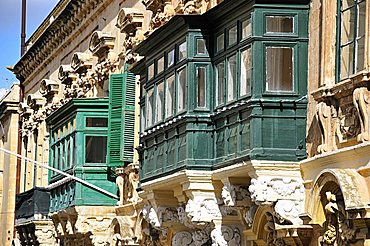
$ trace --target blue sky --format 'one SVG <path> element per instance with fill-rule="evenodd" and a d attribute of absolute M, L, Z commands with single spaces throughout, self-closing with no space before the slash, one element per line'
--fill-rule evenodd
<path fill-rule="evenodd" d="M 4 94 L 5 89 L 10 87 L 16 79 L 14 75 L 4 67 L 13 65 L 20 59 L 20 35 L 21 29 L 20 25 L 21 21 L 21 0 L 0 0 L 0 99 L 3 92 Z M 27 0 L 27 11 L 26 34 L 26 39 L 28 39 L 50 12 L 59 0 Z"/>

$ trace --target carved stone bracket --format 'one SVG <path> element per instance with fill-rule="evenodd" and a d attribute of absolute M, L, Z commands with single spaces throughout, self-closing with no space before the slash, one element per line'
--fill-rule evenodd
<path fill-rule="evenodd" d="M 225 206 L 235 206 L 239 203 L 250 199 L 250 194 L 247 188 L 247 187 L 240 185 L 233 185 L 229 183 L 225 183 L 221 191 L 222 201 Z"/>
<path fill-rule="evenodd" d="M 131 164 L 126 167 L 118 168 L 116 170 L 116 174 L 118 175 L 116 179 L 116 184 L 118 188 L 119 192 L 119 196 L 120 200 L 117 203 L 118 207 L 119 206 L 130 203 L 137 203 L 140 199 L 136 190 L 138 186 L 139 177 L 138 174 L 138 166 L 133 164 Z"/>
<path fill-rule="evenodd" d="M 259 177 L 259 178 L 251 180 L 251 185 L 249 186 L 249 190 L 251 193 L 251 198 L 257 205 L 261 205 L 265 204 L 269 205 L 273 205 L 273 208 L 280 223 L 287 222 L 294 224 L 302 224 L 301 219 L 297 216 L 303 212 L 304 188 L 301 180 L 291 178 L 269 177 Z"/>
<path fill-rule="evenodd" d="M 71 62 L 71 68 L 77 73 L 79 73 L 83 71 L 84 70 L 91 69 L 93 64 L 93 57 L 90 55 L 85 53 L 79 52 L 77 52 L 73 54 Z"/>
<path fill-rule="evenodd" d="M 95 55 L 100 56 L 105 52 L 108 50 L 113 48 L 115 43 L 115 37 L 107 33 L 106 33 L 99 31 L 95 31 L 92 35 L 90 40 L 89 47 L 90 51 Z"/>
<path fill-rule="evenodd" d="M 318 121 L 320 126 L 320 130 L 322 134 L 322 144 L 318 146 L 318 153 L 323 153 L 331 151 L 336 149 L 335 140 L 335 128 L 336 124 L 337 112 L 333 104 L 324 102 L 321 102 L 317 104 L 316 109 Z"/>
<path fill-rule="evenodd" d="M 136 9 L 130 8 L 122 8 L 119 12 L 117 20 L 116 25 L 120 30 L 123 34 L 123 32 L 128 33 L 133 33 L 137 30 L 142 28 L 143 27 L 144 15 L 143 13 Z"/>
<path fill-rule="evenodd" d="M 361 132 L 357 137 L 358 142 L 370 141 L 370 124 L 369 120 L 370 110 L 370 94 L 369 90 L 365 87 L 359 87 L 361 88 L 356 88 L 353 93 L 353 103 L 355 106 L 357 110 L 359 116 L 361 129 Z"/>

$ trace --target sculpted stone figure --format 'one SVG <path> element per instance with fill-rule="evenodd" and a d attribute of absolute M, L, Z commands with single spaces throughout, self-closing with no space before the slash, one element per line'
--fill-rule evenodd
<path fill-rule="evenodd" d="M 361 134 L 359 134 L 357 138 L 358 142 L 370 141 L 369 130 L 369 126 L 370 128 L 369 122 L 370 104 L 370 94 L 369 90 L 365 87 L 359 87 L 361 88 L 356 88 L 353 93 L 353 102 L 358 112 L 359 116 L 360 123 L 361 129 Z"/>

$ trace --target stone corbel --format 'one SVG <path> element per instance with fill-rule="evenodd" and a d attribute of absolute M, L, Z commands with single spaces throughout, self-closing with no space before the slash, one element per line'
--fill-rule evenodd
<path fill-rule="evenodd" d="M 156 13 L 157 10 L 163 6 L 163 0 L 142 0 L 142 2 L 146 8 L 148 10 L 150 10 L 154 13 L 152 14 Z"/>
<path fill-rule="evenodd" d="M 240 203 L 246 203 L 243 205 L 250 205 L 250 195 L 248 190 L 247 187 L 240 185 L 234 185 L 232 184 L 228 181 L 223 181 L 224 185 L 221 192 L 222 202 L 225 206 L 237 206 L 242 204 Z"/>
<path fill-rule="evenodd" d="M 95 31 L 92 35 L 90 40 L 89 47 L 90 51 L 95 55 L 97 55 L 99 57 L 103 55 L 105 53 L 110 49 L 114 49 L 113 48 L 115 44 L 115 37 L 107 33 L 106 33 L 99 31 Z"/>
<path fill-rule="evenodd" d="M 34 110 L 38 110 L 41 106 L 42 108 L 44 100 L 41 94 L 37 93 L 33 94 L 29 94 L 27 97 L 27 104 Z"/>
<path fill-rule="evenodd" d="M 129 8 L 122 8 L 119 12 L 116 24 L 116 26 L 120 29 L 121 33 L 125 33 L 130 34 L 128 33 L 133 33 L 137 30 L 142 28 L 144 20 L 144 14 L 138 10 L 137 9 Z"/>
<path fill-rule="evenodd" d="M 357 137 L 358 142 L 365 142 L 370 140 L 370 124 L 369 120 L 370 110 L 370 94 L 369 90 L 365 87 L 359 87 L 361 88 L 356 88 L 353 93 L 353 102 L 357 110 L 359 117 L 361 129 L 361 132 Z"/>
<path fill-rule="evenodd" d="M 87 69 L 91 69 L 93 64 L 93 58 L 91 55 L 84 53 L 81 52 L 77 52 L 73 54 L 71 62 L 71 68 L 77 73 L 81 73 L 82 71 L 86 71 Z"/>
<path fill-rule="evenodd" d="M 130 203 L 137 203 L 140 199 L 136 190 L 138 186 L 138 182 L 139 178 L 138 173 L 138 166 L 134 164 L 131 164 L 126 167 L 116 168 L 116 172 L 117 176 L 116 180 L 116 184 L 118 188 L 119 192 L 119 196 L 120 200 L 117 203 L 118 207 L 119 206 Z"/>
<path fill-rule="evenodd" d="M 70 84 L 78 78 L 77 74 L 75 74 L 74 69 L 70 66 L 72 65 L 61 65 L 59 68 L 58 74 L 58 78 L 61 82 L 63 84 Z"/>
<path fill-rule="evenodd" d="M 47 79 L 43 79 L 41 82 L 40 89 L 40 93 L 45 97 L 52 96 L 58 93 L 59 89 L 59 83 L 55 81 Z"/>
<path fill-rule="evenodd" d="M 275 217 L 279 220 L 280 223 L 287 222 L 291 223 L 294 225 L 298 225 L 302 224 L 302 220 L 299 218 L 299 214 L 303 213 L 304 199 L 304 188 L 303 184 L 301 180 L 291 178 L 269 177 L 258 177 L 257 179 L 253 178 L 249 187 L 250 192 L 252 201 L 259 205 L 272 205 L 275 213 Z"/>
<path fill-rule="evenodd" d="M 318 146 L 317 150 L 319 154 L 332 151 L 336 149 L 335 138 L 336 125 L 337 115 L 336 110 L 333 105 L 325 102 L 319 102 L 316 107 L 316 111 L 322 137 L 322 144 Z"/>
<path fill-rule="evenodd" d="M 20 116 L 24 119 L 29 117 L 32 112 L 30 107 L 29 107 L 27 103 L 23 102 L 21 102 L 20 104 L 19 102 L 18 108 L 18 112 Z"/>

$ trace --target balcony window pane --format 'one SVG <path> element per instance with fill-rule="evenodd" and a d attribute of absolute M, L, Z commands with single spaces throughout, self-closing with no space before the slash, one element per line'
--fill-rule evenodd
<path fill-rule="evenodd" d="M 285 47 L 268 47 L 266 50 L 266 89 L 269 91 L 293 91 L 293 48 Z"/>
<path fill-rule="evenodd" d="M 205 107 L 206 105 L 206 67 L 197 67 L 197 106 L 200 107 Z"/>
<path fill-rule="evenodd" d="M 232 27 L 230 30 L 229 28 L 228 35 L 228 45 L 231 45 L 236 43 L 237 41 L 237 26 Z"/>
<path fill-rule="evenodd" d="M 143 133 L 145 128 L 145 107 L 141 107 L 140 110 L 140 132 Z"/>
<path fill-rule="evenodd" d="M 350 44 L 341 48 L 341 57 L 340 61 L 341 65 L 340 69 L 341 73 L 341 79 L 344 79 L 349 77 L 353 72 L 353 66 L 354 54 L 354 50 L 353 43 Z"/>
<path fill-rule="evenodd" d="M 224 103 L 225 89 L 225 70 L 224 72 L 225 66 L 223 61 L 216 66 L 217 80 L 216 94 L 217 94 L 216 98 L 217 100 L 216 104 L 217 106 Z"/>
<path fill-rule="evenodd" d="M 179 112 L 185 109 L 186 103 L 186 67 L 185 67 L 178 71 L 178 75 L 177 90 L 178 91 L 177 98 L 178 102 L 177 107 L 177 111 Z"/>
<path fill-rule="evenodd" d="M 342 18 L 341 27 L 341 45 L 344 45 L 349 42 L 352 42 L 354 38 L 355 26 L 355 7 L 353 7 L 343 12 L 341 18 Z"/>
<path fill-rule="evenodd" d="M 86 120 L 86 127 L 108 127 L 108 119 L 106 118 L 95 118 L 87 117 Z"/>
<path fill-rule="evenodd" d="M 183 60 L 183 59 L 187 58 L 187 45 L 186 41 L 184 42 L 183 43 L 179 45 L 179 61 Z"/>
<path fill-rule="evenodd" d="M 364 69 L 364 65 L 365 53 L 364 49 L 365 45 L 365 37 L 361 37 L 361 38 L 357 40 L 357 59 L 356 68 L 356 72 L 358 72 Z"/>
<path fill-rule="evenodd" d="M 158 74 L 164 71 L 164 57 L 161 57 L 157 62 L 157 72 Z"/>
<path fill-rule="evenodd" d="M 63 142 L 65 141 L 61 142 L 60 147 L 60 159 L 61 167 L 60 165 L 61 170 L 64 170 L 65 168 L 65 162 L 66 156 L 64 150 L 64 144 Z"/>
<path fill-rule="evenodd" d="M 248 48 L 241 53 L 241 65 L 240 84 L 240 96 L 242 96 L 246 95 L 250 93 L 251 83 L 251 67 L 252 69 L 251 62 L 251 50 L 252 49 Z"/>
<path fill-rule="evenodd" d="M 217 37 L 216 51 L 219 52 L 223 50 L 224 50 L 224 35 L 223 33 L 218 36 Z"/>
<path fill-rule="evenodd" d="M 197 48 L 196 53 L 199 54 L 206 54 L 206 43 L 205 39 L 197 39 Z"/>
<path fill-rule="evenodd" d="M 153 78 L 154 76 L 154 63 L 152 64 L 148 67 L 148 79 L 146 80 L 149 80 Z"/>
<path fill-rule="evenodd" d="M 249 17 L 248 19 L 242 22 L 242 39 L 245 39 L 251 36 L 252 31 L 251 28 L 251 20 Z"/>
<path fill-rule="evenodd" d="M 165 106 L 166 114 L 166 118 L 172 116 L 173 116 L 174 110 L 174 91 L 175 93 L 174 86 L 175 77 L 173 73 L 166 81 L 166 98 L 165 96 L 166 102 L 166 108 Z"/>
<path fill-rule="evenodd" d="M 168 53 L 167 59 L 168 58 L 167 62 L 167 66 L 169 67 L 173 65 L 175 60 L 175 52 L 173 48 L 172 51 L 171 49 Z"/>
<path fill-rule="evenodd" d="M 354 5 L 354 0 L 342 0 L 342 10 L 344 10 Z"/>
<path fill-rule="evenodd" d="M 76 139 L 74 134 L 72 137 L 72 142 L 73 146 L 72 151 L 72 165 L 74 166 L 76 165 L 77 155 L 76 157 L 77 152 L 76 152 L 77 150 Z"/>
<path fill-rule="evenodd" d="M 266 16 L 266 32 L 271 33 L 293 33 L 294 31 L 294 21 L 293 17 L 283 16 Z"/>
<path fill-rule="evenodd" d="M 150 89 L 147 94 L 147 98 L 146 107 L 147 111 L 146 114 L 146 118 L 147 122 L 146 127 L 150 127 L 153 123 L 153 110 L 154 102 L 153 89 Z"/>
<path fill-rule="evenodd" d="M 162 120 L 163 110 L 164 92 L 164 84 L 162 81 L 161 83 L 157 85 L 156 96 L 156 108 L 155 106 L 156 111 L 155 118 L 156 118 L 156 122 L 158 122 Z"/>
<path fill-rule="evenodd" d="M 71 141 L 72 140 L 68 139 L 66 141 L 66 167 L 71 167 L 71 154 L 72 156 L 71 149 Z"/>
<path fill-rule="evenodd" d="M 85 155 L 85 162 L 88 163 L 105 163 L 106 161 L 107 140 L 107 136 L 86 136 Z"/>
<path fill-rule="evenodd" d="M 236 76 L 236 55 L 233 55 L 227 59 L 228 69 L 228 98 L 227 96 L 228 102 L 233 100 L 236 99 L 236 85 L 237 81 Z"/>

